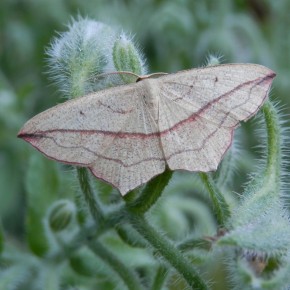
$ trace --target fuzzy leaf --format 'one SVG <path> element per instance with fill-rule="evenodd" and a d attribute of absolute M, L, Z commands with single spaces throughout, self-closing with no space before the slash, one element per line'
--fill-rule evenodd
<path fill-rule="evenodd" d="M 61 289 L 60 286 L 60 274 L 62 270 L 61 268 L 62 264 L 54 265 L 53 266 L 48 264 L 49 265 L 44 265 L 42 266 L 38 276 L 35 280 L 36 288 L 44 290 L 56 290 Z"/>
<path fill-rule="evenodd" d="M 241 247 L 241 248 L 256 251 L 260 251 L 272 255 L 283 253 L 289 247 L 290 233 L 290 224 L 286 214 L 277 201 L 275 202 L 272 201 L 272 204 L 265 207 L 261 203 L 259 211 L 254 208 L 255 212 L 249 209 L 245 214 L 241 211 L 236 214 L 241 217 L 236 222 L 236 226 L 217 241 L 217 245 L 229 245 Z M 246 217 L 250 217 L 250 219 L 244 218 Z"/>
<path fill-rule="evenodd" d="M 108 235 L 104 235 L 103 240 L 104 244 L 105 244 L 109 247 L 111 252 L 115 254 L 124 264 L 129 265 L 131 266 L 129 267 L 139 267 L 152 266 L 153 263 L 154 265 L 154 260 L 153 260 L 151 255 L 146 250 L 146 249 L 134 247 L 129 246 L 129 245 L 124 243 L 118 236 L 110 234 L 106 234 Z"/>
<path fill-rule="evenodd" d="M 27 172 L 26 181 L 26 187 L 28 199 L 28 206 L 26 220 L 26 230 L 28 243 L 32 251 L 38 256 L 42 256 L 47 252 L 49 245 L 44 223 L 44 215 L 48 207 L 56 197 L 59 187 L 59 178 L 57 169 L 57 165 L 55 162 L 48 160 L 37 153 L 33 153 L 30 159 Z"/>
<path fill-rule="evenodd" d="M 28 265 L 18 264 L 6 269 L 1 271 L 0 276 L 0 289 L 7 290 L 18 290 L 21 284 L 25 282 L 26 280 L 30 278 L 31 275 L 29 267 L 26 266 Z"/>
<path fill-rule="evenodd" d="M 2 252 L 3 252 L 4 248 L 5 239 L 2 225 L 1 220 L 0 221 L 0 256 Z"/>
<path fill-rule="evenodd" d="M 74 272 L 74 277 L 76 276 L 76 272 L 79 275 L 78 280 L 79 282 L 80 277 L 84 277 L 87 283 L 90 279 L 94 279 L 94 285 L 96 285 L 98 289 L 106 289 L 110 290 L 117 289 L 125 289 L 125 287 L 116 276 L 110 267 L 101 259 L 97 256 L 92 253 L 92 251 L 87 248 L 83 248 L 77 252 L 70 258 L 69 263 L 71 268 Z M 95 289 L 94 287 L 89 289 Z"/>
<path fill-rule="evenodd" d="M 275 275 L 269 279 L 264 279 L 261 284 L 262 284 L 262 288 L 266 290 L 280 289 L 284 289 L 283 287 L 286 285 L 290 286 L 290 274 L 289 276 L 290 270 L 290 253 L 288 253 L 287 258 L 282 264 L 279 268 L 275 273 Z"/>

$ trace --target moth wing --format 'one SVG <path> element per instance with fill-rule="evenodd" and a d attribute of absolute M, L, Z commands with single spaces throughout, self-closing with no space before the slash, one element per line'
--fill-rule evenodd
<path fill-rule="evenodd" d="M 20 131 L 19 136 L 24 139 L 48 157 L 66 163 L 89 167 L 93 174 L 117 187 L 123 194 L 147 181 L 165 170 L 165 162 L 161 148 L 157 126 L 150 114 L 145 107 L 142 92 L 142 83 L 138 84 L 126 85 L 104 90 L 63 103 L 39 114 L 27 122 Z"/>
<path fill-rule="evenodd" d="M 252 64 L 228 64 L 184 71 L 162 77 L 159 80 L 160 91 L 159 124 L 162 147 L 168 164 L 171 169 L 184 169 L 192 171 L 208 171 L 215 170 L 223 156 L 231 144 L 233 131 L 240 121 L 246 120 L 253 116 L 262 105 L 267 97 L 275 73 L 266 67 Z"/>

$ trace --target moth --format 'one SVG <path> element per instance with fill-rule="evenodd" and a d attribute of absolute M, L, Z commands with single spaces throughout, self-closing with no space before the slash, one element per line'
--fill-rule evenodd
<path fill-rule="evenodd" d="M 26 141 L 49 158 L 66 163 L 89 168 L 95 176 L 115 186 L 123 195 L 164 171 L 167 165 L 171 170 L 183 170 L 205 172 L 216 170 L 225 153 L 232 143 L 233 131 L 241 121 L 246 121 L 257 112 L 267 98 L 275 73 L 264 66 L 253 64 L 226 64 L 187 70 L 154 78 L 143 78 L 138 82 L 105 89 L 55 106 L 37 115 L 28 121 L 19 132 L 18 136 Z"/>

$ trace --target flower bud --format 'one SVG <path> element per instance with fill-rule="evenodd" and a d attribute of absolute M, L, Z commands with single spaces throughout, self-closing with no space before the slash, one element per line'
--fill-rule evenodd
<path fill-rule="evenodd" d="M 73 20 L 72 24 L 69 26 L 69 30 L 59 35 L 59 37 L 55 38 L 47 52 L 50 70 L 51 79 L 58 85 L 60 90 L 65 93 L 66 97 L 72 98 L 82 96 L 97 89 L 98 83 L 95 79 L 96 76 L 104 71 L 106 65 L 111 62 L 110 55 L 116 34 L 110 27 L 102 23 L 93 20 L 85 19 L 80 19 L 77 21 Z"/>
<path fill-rule="evenodd" d="M 49 224 L 51 229 L 56 232 L 60 231 L 66 228 L 70 224 L 74 217 L 76 212 L 75 206 L 71 201 L 67 200 L 62 200 L 55 202 L 52 206 L 50 210 L 49 217 Z"/>
<path fill-rule="evenodd" d="M 129 39 L 123 32 L 119 38 L 115 41 L 113 49 L 113 59 L 114 65 L 117 71 L 123 71 L 132 72 L 140 76 L 145 74 L 146 72 L 145 64 L 142 55 L 136 47 L 131 39 Z M 120 76 L 124 83 L 130 83 L 136 81 L 136 79 L 130 75 L 120 74 Z"/>
<path fill-rule="evenodd" d="M 207 57 L 206 62 L 206 66 L 210 66 L 219 65 L 221 62 L 222 56 L 214 55 L 211 54 Z"/>

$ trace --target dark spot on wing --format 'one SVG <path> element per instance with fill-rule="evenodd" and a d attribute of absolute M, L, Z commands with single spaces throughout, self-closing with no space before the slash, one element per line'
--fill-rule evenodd
<path fill-rule="evenodd" d="M 125 114 L 130 113 L 134 110 L 132 109 L 126 110 L 111 108 L 113 107 L 109 104 L 102 103 L 101 101 L 98 101 L 99 105 L 100 105 L 107 108 L 113 112 L 116 113 L 121 114 Z"/>

